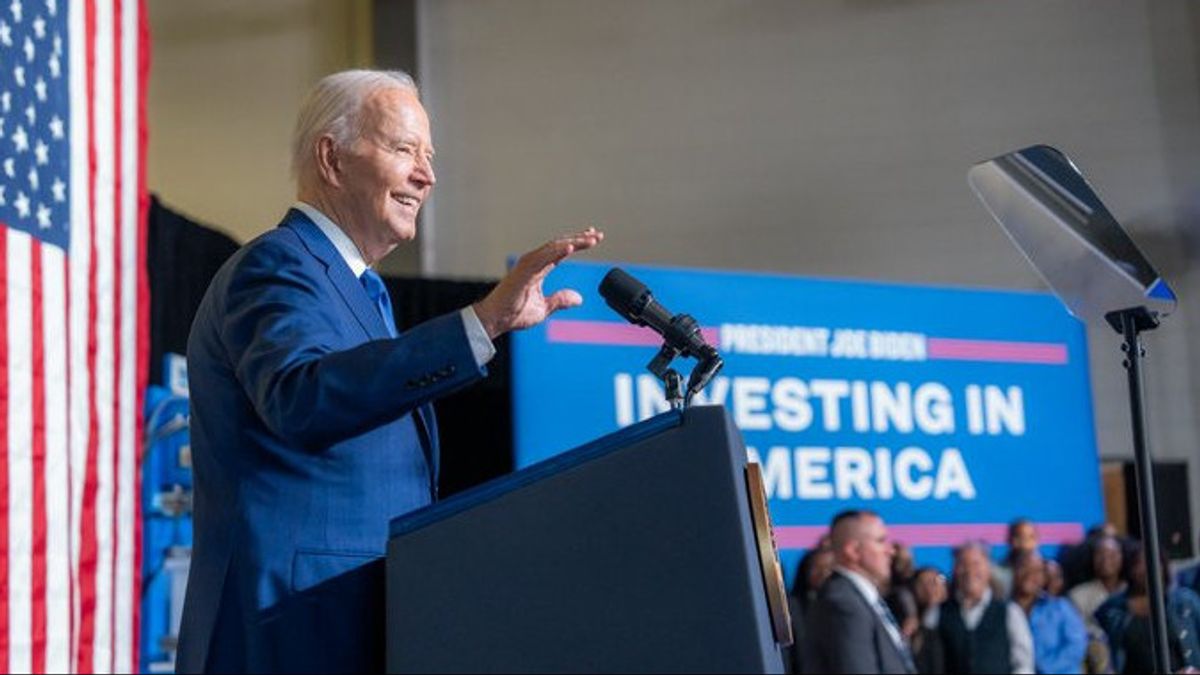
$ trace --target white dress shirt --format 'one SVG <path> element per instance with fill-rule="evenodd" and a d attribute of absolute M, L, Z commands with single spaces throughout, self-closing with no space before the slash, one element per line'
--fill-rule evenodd
<path fill-rule="evenodd" d="M 1096 610 L 1113 594 L 1126 591 L 1126 583 L 1121 583 L 1111 594 L 1100 580 L 1094 579 L 1076 586 L 1069 591 L 1069 598 L 1079 611 L 1089 628 L 1099 628 L 1095 615 Z"/>
<path fill-rule="evenodd" d="M 330 241 L 342 257 L 356 278 L 360 278 L 369 267 L 356 245 L 346 233 L 327 216 L 316 208 L 302 201 L 298 201 L 292 206 L 310 218 Z M 496 350 L 476 314 L 472 306 L 467 306 L 460 313 L 468 340 L 477 364 L 482 367 L 495 356 Z"/>
<path fill-rule="evenodd" d="M 1006 613 L 1006 625 L 1010 646 L 1010 660 L 1015 674 L 1031 674 L 1035 672 L 1033 637 L 1028 620 L 1022 609 L 1011 601 L 1004 602 Z M 977 628 L 993 598 L 990 587 L 984 593 L 980 601 L 969 609 L 959 598 L 960 614 L 967 629 L 972 632 Z M 927 628 L 936 629 L 940 620 L 941 607 L 934 607 L 927 612 L 922 622 Z"/>

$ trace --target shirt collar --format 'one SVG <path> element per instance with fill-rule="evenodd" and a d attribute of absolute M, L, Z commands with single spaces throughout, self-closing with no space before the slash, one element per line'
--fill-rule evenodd
<path fill-rule="evenodd" d="M 873 606 L 880 600 L 880 594 L 878 589 L 875 584 L 859 573 L 839 565 L 834 567 L 835 571 L 844 576 L 852 582 L 862 596 Z"/>
<path fill-rule="evenodd" d="M 979 602 L 975 605 L 973 609 L 982 608 L 986 608 L 992 601 L 994 596 L 990 586 L 984 590 L 984 591 Z M 964 611 L 967 611 L 965 603 L 960 595 L 958 600 Z"/>
<path fill-rule="evenodd" d="M 355 244 L 343 230 L 327 216 L 315 207 L 302 201 L 297 201 L 291 206 L 310 218 L 331 242 L 347 264 L 356 278 L 360 277 L 369 267 Z"/>

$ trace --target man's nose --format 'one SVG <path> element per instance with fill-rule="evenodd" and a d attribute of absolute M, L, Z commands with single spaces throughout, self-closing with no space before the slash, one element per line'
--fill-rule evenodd
<path fill-rule="evenodd" d="M 436 176 L 432 165 L 432 161 L 427 157 L 419 156 L 414 166 L 414 169 L 409 178 L 423 187 L 432 188 L 436 183 Z"/>

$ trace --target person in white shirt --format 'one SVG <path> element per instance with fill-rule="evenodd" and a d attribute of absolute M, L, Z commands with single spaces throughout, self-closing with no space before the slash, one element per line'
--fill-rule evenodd
<path fill-rule="evenodd" d="M 1095 612 L 1109 597 L 1126 589 L 1127 585 L 1122 576 L 1124 558 L 1121 544 L 1115 537 L 1104 536 L 1097 539 L 1093 545 L 1093 579 L 1073 587 L 1069 593 L 1069 598 L 1074 604 L 1089 627 L 1099 628 L 1095 618 Z"/>
<path fill-rule="evenodd" d="M 954 587 L 952 596 L 936 614 L 931 613 L 928 620 L 937 626 L 944 650 L 946 671 L 957 673 L 1034 673 L 1033 640 L 1028 621 L 1020 608 L 1004 599 L 995 599 L 991 585 L 991 566 L 987 543 L 969 542 L 954 550 Z"/>

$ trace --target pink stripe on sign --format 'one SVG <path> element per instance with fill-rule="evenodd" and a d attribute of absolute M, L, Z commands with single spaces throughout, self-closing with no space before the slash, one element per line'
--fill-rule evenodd
<path fill-rule="evenodd" d="M 649 328 L 621 322 L 583 321 L 573 320 L 551 320 L 547 327 L 547 338 L 549 342 L 581 344 L 591 344 L 617 346 L 659 346 L 663 340 L 659 335 Z M 701 328 L 702 334 L 710 344 L 715 344 L 719 337 L 719 331 L 716 327 Z"/>
<path fill-rule="evenodd" d="M 1008 525 L 1003 523 L 977 523 L 973 524 L 925 524 L 889 525 L 887 529 L 891 540 L 913 546 L 956 546 L 970 540 L 982 540 L 992 544 L 1006 544 Z M 829 530 L 826 526 L 786 526 L 774 528 L 774 536 L 778 547 L 782 549 L 809 549 Z M 1083 541 L 1084 529 L 1081 523 L 1036 523 L 1041 544 L 1056 545 Z"/>
<path fill-rule="evenodd" d="M 932 360 L 960 360 L 1063 365 L 1068 363 L 1068 351 L 1065 344 L 1053 343 L 1016 342 L 935 338 L 927 338 L 927 357 Z"/>

